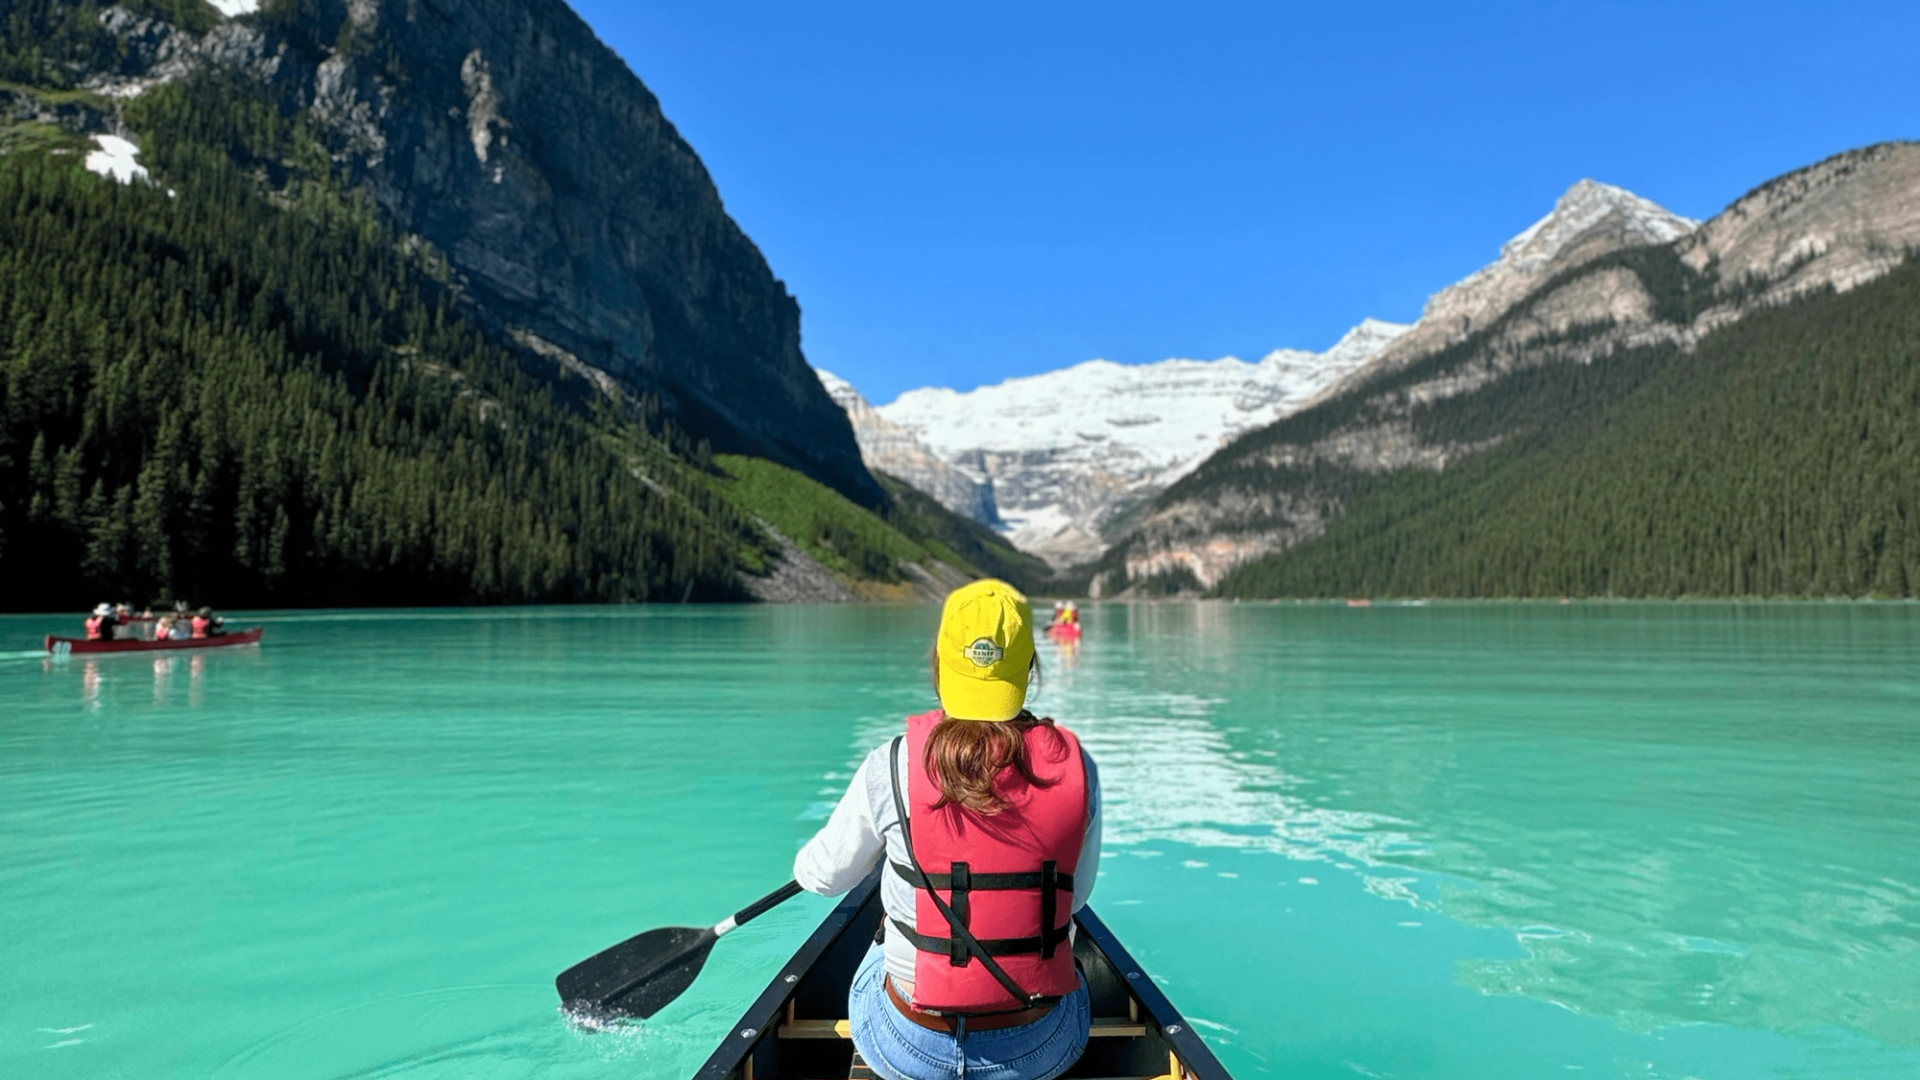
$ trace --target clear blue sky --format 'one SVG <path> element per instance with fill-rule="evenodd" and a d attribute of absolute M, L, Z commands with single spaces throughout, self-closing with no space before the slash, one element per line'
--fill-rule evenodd
<path fill-rule="evenodd" d="M 1767 178 L 1852 147 L 1920 134 L 1920 3 L 1205 3 L 851 3 L 756 0 L 575 0 L 575 6 L 661 99 L 666 113 L 707 163 L 730 210 L 802 303 L 805 352 L 880 402 L 918 385 L 969 387 L 1099 357 L 1141 363 L 1171 356 L 1255 358 L 1278 346 L 1323 349 L 1364 316 L 1411 322 L 1430 293 L 1482 265 L 1582 176 L 1626 187 L 1687 216 L 1706 218 Z"/>

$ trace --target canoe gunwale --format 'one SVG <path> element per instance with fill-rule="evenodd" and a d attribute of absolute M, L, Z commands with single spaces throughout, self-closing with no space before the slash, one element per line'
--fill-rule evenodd
<path fill-rule="evenodd" d="M 877 869 L 859 885 L 850 890 L 773 978 L 759 996 L 730 1028 L 722 1043 L 695 1074 L 695 1080 L 724 1080 L 739 1067 L 782 1018 L 787 1001 L 797 992 L 800 982 L 817 961 L 847 932 L 878 886 L 881 871 Z"/>
<path fill-rule="evenodd" d="M 694 1080 L 720 1080 L 747 1075 L 742 1068 L 766 1039 L 776 1038 L 788 1006 L 815 965 L 855 927 L 855 921 L 875 898 L 881 872 L 877 870 L 843 897 L 840 902 L 773 977 L 766 988 L 729 1029 L 721 1044 L 694 1075 Z M 1171 1080 L 1231 1080 L 1231 1075 L 1151 977 L 1089 906 L 1075 915 L 1081 937 L 1099 953 L 1138 1008 L 1139 1019 L 1151 1024 L 1152 1035 L 1178 1056 L 1181 1067 Z"/>
<path fill-rule="evenodd" d="M 1141 967 L 1089 905 L 1075 915 L 1081 932 L 1089 936 L 1114 968 L 1126 978 L 1129 991 L 1139 1002 L 1143 1011 L 1159 1025 L 1161 1037 L 1171 1043 L 1190 1073 L 1203 1080 L 1228 1080 L 1229 1074 L 1192 1026 L 1173 1005 L 1149 974 Z"/>

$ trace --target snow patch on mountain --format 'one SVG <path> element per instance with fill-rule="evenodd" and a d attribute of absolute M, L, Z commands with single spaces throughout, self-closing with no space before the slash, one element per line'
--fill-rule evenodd
<path fill-rule="evenodd" d="M 1409 327 L 1368 319 L 1323 353 L 1281 348 L 1254 363 L 1231 357 L 1214 360 L 1173 359 L 1139 366 L 1095 359 L 1060 370 L 963 392 L 942 388 L 913 389 L 874 412 L 910 434 L 942 461 L 989 482 L 1012 543 L 1061 567 L 1099 555 L 1108 525 L 1186 473 L 1234 436 L 1277 420 L 1307 402 L 1397 339 Z"/>
<path fill-rule="evenodd" d="M 239 15 L 255 13 L 259 8 L 259 0 L 210 0 L 213 6 L 223 14 L 231 18 Z"/>
<path fill-rule="evenodd" d="M 124 185 L 132 183 L 136 178 L 144 181 L 149 179 L 148 170 L 138 162 L 139 149 L 137 145 L 121 137 L 112 135 L 95 135 L 94 140 L 98 148 L 89 152 L 84 159 L 85 168 L 99 175 L 110 177 Z"/>

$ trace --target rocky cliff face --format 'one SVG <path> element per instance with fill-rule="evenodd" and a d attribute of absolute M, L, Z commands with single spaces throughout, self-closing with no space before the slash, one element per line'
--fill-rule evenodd
<path fill-rule="evenodd" d="M 1704 312 L 1691 329 L 1701 333 L 1738 318 L 1741 311 L 1755 304 L 1776 304 L 1827 286 L 1843 292 L 1886 274 L 1920 246 L 1920 142 L 1882 144 L 1846 153 L 1771 181 L 1739 199 L 1676 248 L 1690 267 L 1721 282 L 1730 299 Z"/>
<path fill-rule="evenodd" d="M 112 7 L 101 18 L 122 42 L 125 61 L 88 78 L 89 88 L 123 98 L 208 67 L 244 71 L 323 124 L 337 166 L 369 191 L 400 228 L 445 253 L 483 320 L 547 370 L 609 378 L 631 392 L 657 394 L 680 425 L 724 450 L 763 456 L 800 469 L 869 506 L 884 496 L 862 464 L 845 414 L 829 399 L 801 355 L 798 305 L 726 211 L 711 178 L 645 86 L 562 0 L 277 0 L 255 14 L 247 0 L 231 0 L 221 9 L 238 16 L 198 35 Z"/>
<path fill-rule="evenodd" d="M 1415 326 L 1329 392 L 1340 393 L 1349 383 L 1372 378 L 1469 338 L 1477 329 L 1484 330 L 1556 274 L 1611 251 L 1644 244 L 1670 242 L 1691 233 L 1699 223 L 1677 215 L 1627 190 L 1586 179 L 1573 184 L 1547 215 L 1503 245 L 1498 260 L 1432 295 Z"/>
<path fill-rule="evenodd" d="M 864 461 L 871 470 L 888 474 L 937 499 L 945 508 L 988 526 L 1001 525 L 991 482 L 971 475 L 935 455 L 909 429 L 885 418 L 850 384 L 826 370 L 815 370 L 834 401 L 848 414 Z"/>
<path fill-rule="evenodd" d="M 1462 442 L 1433 434 L 1487 426 L 1446 422 L 1454 401 L 1493 382 L 1558 364 L 1601 364 L 1620 350 L 1651 345 L 1690 348 L 1702 337 L 1759 309 L 1823 287 L 1844 291 L 1889 272 L 1920 245 L 1920 144 L 1902 143 L 1851 152 L 1774 180 L 1699 227 L 1619 189 L 1584 181 L 1569 191 L 1549 216 L 1506 245 L 1497 263 L 1433 297 L 1420 323 L 1313 403 L 1285 421 L 1236 441 L 1164 493 L 1116 546 L 1101 584 L 1110 593 L 1144 577 L 1181 573 L 1209 588 L 1235 566 L 1319 534 L 1341 507 L 1337 492 L 1352 488 L 1342 477 L 1411 468 L 1437 471 L 1501 441 L 1498 432 Z"/>

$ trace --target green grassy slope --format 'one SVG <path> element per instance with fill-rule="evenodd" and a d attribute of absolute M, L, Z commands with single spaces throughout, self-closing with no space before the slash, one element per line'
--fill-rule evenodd
<path fill-rule="evenodd" d="M 834 572 L 861 595 L 875 599 L 910 599 L 920 595 L 899 564 L 913 563 L 933 571 L 944 565 L 961 577 L 1002 576 L 1021 587 L 1033 587 L 1045 579 L 1046 565 L 1013 549 L 989 531 L 951 513 L 928 496 L 892 478 L 882 477 L 890 503 L 878 514 L 858 506 L 839 493 L 798 472 L 762 459 L 720 454 L 715 460 L 720 473 L 712 486 L 744 512 L 766 521 Z"/>
<path fill-rule="evenodd" d="M 1018 550 L 990 528 L 950 511 L 931 496 L 888 474 L 875 473 L 890 499 L 885 518 L 895 529 L 941 555 L 949 563 L 969 565 L 984 575 L 998 577 L 1029 593 L 1050 587 L 1051 569 L 1043 560 Z"/>
<path fill-rule="evenodd" d="M 1504 433 L 1501 444 L 1439 474 L 1423 470 L 1348 477 L 1341 490 L 1343 510 L 1322 536 L 1234 571 L 1215 591 L 1230 596 L 1735 596 L 1920 595 L 1920 263 L 1910 261 L 1889 276 L 1845 294 L 1822 293 L 1747 318 L 1706 338 L 1691 353 L 1668 347 L 1613 355 L 1584 368 L 1549 364 L 1435 408 L 1428 421 L 1469 437 L 1477 430 Z"/>

